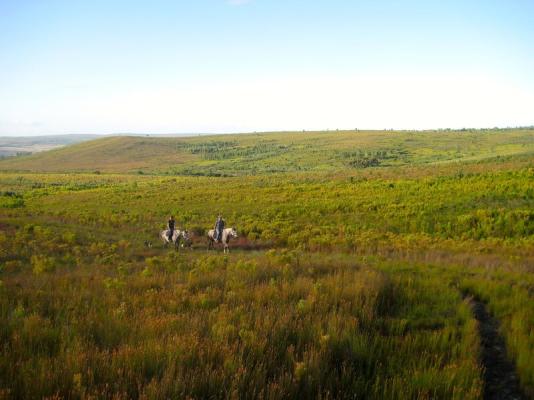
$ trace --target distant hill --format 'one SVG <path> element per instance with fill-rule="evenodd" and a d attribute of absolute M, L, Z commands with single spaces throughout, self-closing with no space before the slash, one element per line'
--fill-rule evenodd
<path fill-rule="evenodd" d="M 50 150 L 55 148 L 95 139 L 99 137 L 98 135 L 84 134 L 73 134 L 69 135 L 58 135 L 15 137 L 0 137 L 0 158 L 40 152 Z"/>
<path fill-rule="evenodd" d="M 495 129 L 491 130 L 391 131 L 337 131 L 260 133 L 182 137 L 168 137 L 120 136 L 99 138 L 31 155 L 0 160 L 0 170 L 44 172 L 87 172 L 148 173 L 215 176 L 226 175 L 240 175 L 264 173 L 353 169 L 447 163 L 455 161 L 478 161 L 492 158 L 534 154 L 534 129 Z"/>

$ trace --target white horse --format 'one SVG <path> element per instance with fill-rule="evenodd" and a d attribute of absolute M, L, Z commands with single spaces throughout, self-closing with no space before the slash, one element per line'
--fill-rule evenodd
<path fill-rule="evenodd" d="M 229 244 L 230 239 L 239 237 L 238 236 L 237 232 L 234 227 L 230 228 L 223 229 L 221 238 L 221 242 L 223 245 L 223 252 L 228 254 L 229 250 Z M 209 230 L 207 235 L 208 245 L 208 250 L 212 249 L 216 242 L 215 233 L 215 229 Z"/>
<path fill-rule="evenodd" d="M 164 230 L 160 232 L 160 236 L 163 242 L 165 247 L 172 242 L 177 250 L 178 249 L 182 240 L 183 240 L 182 247 L 187 244 L 190 240 L 188 231 L 186 230 L 175 229 L 172 236 L 171 240 L 169 241 L 168 230 Z"/>

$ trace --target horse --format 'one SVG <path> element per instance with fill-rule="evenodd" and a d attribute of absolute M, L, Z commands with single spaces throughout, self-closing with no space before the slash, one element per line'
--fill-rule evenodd
<path fill-rule="evenodd" d="M 239 237 L 238 236 L 237 232 L 234 227 L 230 228 L 223 229 L 222 233 L 221 242 L 223 245 L 223 252 L 228 254 L 229 250 L 229 244 L 230 239 Z M 209 250 L 213 247 L 216 242 L 215 233 L 215 229 L 209 230 L 207 235 L 208 249 Z"/>
<path fill-rule="evenodd" d="M 190 242 L 189 234 L 187 230 L 175 229 L 172 236 L 170 241 L 168 235 L 168 230 L 164 230 L 160 232 L 160 236 L 162 240 L 165 247 L 172 242 L 174 243 L 175 249 L 179 248 L 181 240 L 183 240 L 182 247 L 186 244 Z"/>

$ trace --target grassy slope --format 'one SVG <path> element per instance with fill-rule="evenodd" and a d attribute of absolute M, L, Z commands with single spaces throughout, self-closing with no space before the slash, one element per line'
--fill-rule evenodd
<path fill-rule="evenodd" d="M 101 139 L 26 157 L 4 160 L 0 162 L 0 170 L 47 172 L 85 171 L 118 172 L 133 172 L 166 173 L 190 175 L 238 175 L 263 173 L 332 170 L 361 168 L 361 161 L 376 159 L 383 167 L 422 164 L 436 164 L 454 161 L 478 161 L 491 157 L 530 154 L 534 151 L 534 130 L 513 130 L 416 132 L 358 131 L 266 133 L 178 138 L 114 137 Z"/>
<path fill-rule="evenodd" d="M 41 153 L 28 157 L 3 160 L 0 168 L 48 172 L 57 171 L 96 171 L 94 170 L 124 172 L 134 170 L 157 167 L 161 164 L 170 163 L 174 165 L 195 158 L 191 155 L 177 153 L 172 149 L 178 139 L 170 138 L 163 138 L 151 139 L 135 137 L 110 137 L 82 143 Z"/>

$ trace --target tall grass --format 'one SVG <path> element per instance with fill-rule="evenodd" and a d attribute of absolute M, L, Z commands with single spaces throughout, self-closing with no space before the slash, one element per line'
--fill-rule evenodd
<path fill-rule="evenodd" d="M 180 257 L 153 256 L 148 263 L 134 262 L 120 269 L 112 265 L 59 270 L 35 274 L 28 265 L 5 277 L 0 298 L 2 354 L 0 364 L 2 393 L 15 398 L 54 396 L 74 398 L 88 397 L 129 398 L 332 398 L 478 398 L 481 390 L 480 372 L 477 359 L 478 340 L 474 323 L 467 308 L 456 290 L 422 279 L 415 274 L 392 274 L 356 264 L 351 257 L 319 255 L 311 257 L 286 251 L 224 257 L 193 255 Z"/>

